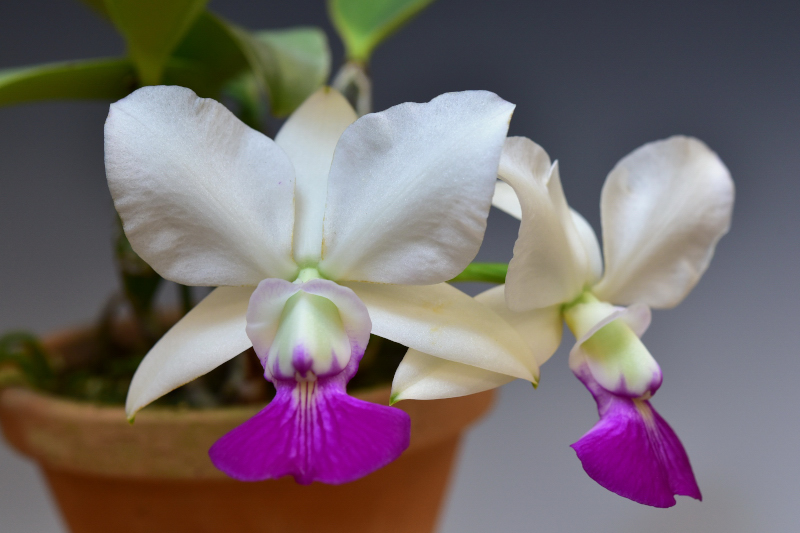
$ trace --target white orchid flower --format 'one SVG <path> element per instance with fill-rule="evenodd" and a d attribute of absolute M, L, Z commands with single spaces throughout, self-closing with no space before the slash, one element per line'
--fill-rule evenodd
<path fill-rule="evenodd" d="M 300 482 L 342 483 L 364 475 L 395 459 L 409 444 L 409 418 L 401 410 L 360 401 L 346 395 L 345 386 L 356 371 L 371 333 L 437 356 L 535 382 L 539 370 L 523 340 L 498 315 L 443 282 L 458 274 L 474 258 L 482 240 L 501 152 L 513 106 L 491 93 L 478 91 L 445 94 L 425 104 L 405 104 L 359 118 L 339 93 L 326 88 L 313 95 L 291 116 L 273 141 L 243 124 L 220 104 L 180 87 L 146 87 L 112 105 L 105 129 L 107 177 L 112 196 L 134 250 L 163 277 L 186 285 L 218 287 L 159 341 L 142 362 L 130 387 L 126 408 L 129 417 L 154 400 L 253 346 L 278 394 L 260 414 L 219 440 L 209 452 L 215 465 L 233 477 L 247 481 L 293 475 Z"/>
<path fill-rule="evenodd" d="M 662 370 L 639 339 L 650 323 L 650 307 L 669 309 L 684 299 L 709 265 L 716 243 L 729 229 L 735 189 L 727 168 L 705 144 L 693 138 L 674 137 L 642 146 L 621 160 L 609 174 L 602 191 L 601 206 L 605 268 L 603 273 L 599 244 L 589 224 L 568 206 L 561 187 L 557 163 L 552 164 L 545 150 L 526 138 L 508 138 L 502 155 L 494 205 L 522 220 L 505 284 L 476 297 L 505 317 L 530 344 L 540 365 L 552 355 L 560 342 L 562 318 L 578 340 L 570 352 L 569 366 L 596 399 L 601 420 L 573 446 L 587 473 L 606 488 L 638 502 L 661 507 L 674 506 L 676 494 L 702 498 L 680 439 L 647 401 L 662 384 Z M 511 376 L 439 358 L 411 349 L 395 375 L 394 394 L 400 398 L 432 398 L 473 393 L 511 381 Z"/>

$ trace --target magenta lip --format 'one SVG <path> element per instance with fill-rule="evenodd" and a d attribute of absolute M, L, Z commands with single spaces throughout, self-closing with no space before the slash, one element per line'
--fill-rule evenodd
<path fill-rule="evenodd" d="M 587 371 L 575 373 L 595 398 L 598 408 L 600 419 L 590 431 L 572 445 L 586 472 L 591 478 L 608 490 L 642 504 L 658 507 L 670 507 L 676 504 L 675 495 L 682 495 L 702 500 L 702 496 L 693 473 L 687 453 L 675 432 L 651 405 L 649 401 L 612 393 L 602 388 Z M 661 372 L 654 376 L 655 391 L 661 383 Z"/>

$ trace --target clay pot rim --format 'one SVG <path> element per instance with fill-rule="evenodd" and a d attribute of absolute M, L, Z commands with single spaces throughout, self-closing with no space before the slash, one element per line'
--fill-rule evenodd
<path fill-rule="evenodd" d="M 116 422 L 126 419 L 124 406 L 104 404 L 62 396 L 27 386 L 15 385 L 0 389 L 0 405 L 32 408 L 36 410 L 47 410 L 61 413 L 72 419 L 87 417 L 94 419 L 112 418 Z M 160 421 L 174 423 L 175 419 L 196 421 L 197 420 L 217 420 L 230 418 L 239 419 L 245 416 L 252 416 L 265 407 L 268 402 L 256 404 L 201 408 L 182 405 L 155 405 L 147 406 L 137 413 L 133 425 Z M 347 392 L 357 398 L 377 404 L 389 405 L 391 386 L 374 386 Z M 418 402 L 410 400 L 413 404 Z"/>
<path fill-rule="evenodd" d="M 214 479 L 224 478 L 224 474 L 214 469 L 207 457 L 207 450 L 214 441 L 261 410 L 266 404 L 202 409 L 179 406 L 155 406 L 143 409 L 137 416 L 134 424 L 127 424 L 123 406 L 107 406 L 62 397 L 24 387 L 10 387 L 0 391 L 0 422 L 7 440 L 21 452 L 40 461 L 44 466 L 53 469 L 95 475 L 133 478 Z M 493 402 L 494 390 L 463 397 L 427 401 L 407 400 L 396 405 L 410 415 L 412 425 L 411 444 L 406 454 L 413 453 L 452 439 L 486 413 Z M 354 396 L 364 400 L 387 405 L 390 397 L 390 387 L 384 386 L 353 391 Z M 76 328 L 72 333 L 62 332 L 46 339 L 49 345 L 76 341 L 83 330 Z"/>

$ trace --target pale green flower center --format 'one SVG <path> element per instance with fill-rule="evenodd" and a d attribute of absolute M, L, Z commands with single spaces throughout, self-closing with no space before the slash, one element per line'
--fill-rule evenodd
<path fill-rule="evenodd" d="M 601 327 L 580 345 L 581 354 L 592 375 L 599 384 L 610 391 L 623 391 L 636 396 L 649 395 L 660 382 L 660 368 L 650 353 L 624 318 L 620 317 Z M 581 339 L 616 310 L 610 303 L 600 301 L 587 290 L 579 298 L 565 305 L 563 310 L 565 322 L 577 339 Z M 578 361 L 571 360 L 571 366 L 582 364 Z"/>

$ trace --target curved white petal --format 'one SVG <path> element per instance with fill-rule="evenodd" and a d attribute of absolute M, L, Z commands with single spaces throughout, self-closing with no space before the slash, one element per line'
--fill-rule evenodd
<path fill-rule="evenodd" d="M 427 400 L 463 396 L 495 388 L 514 380 L 514 377 L 428 355 L 410 348 L 396 371 L 392 385 L 392 402 L 410 399 Z"/>
<path fill-rule="evenodd" d="M 491 93 L 480 91 L 444 94 L 425 104 L 405 103 L 383 112 L 363 116 L 347 129 L 337 145 L 330 173 L 324 227 L 323 259 L 319 269 L 330 279 L 410 284 L 431 284 L 450 279 L 460 273 L 475 256 L 483 238 L 503 142 L 514 106 Z"/>
<path fill-rule="evenodd" d="M 508 183 L 498 180 L 495 184 L 495 191 L 492 200 L 492 205 L 520 221 L 522 217 L 522 212 L 520 203 L 513 188 Z"/>
<path fill-rule="evenodd" d="M 538 382 L 538 366 L 529 347 L 516 331 L 493 311 L 448 284 L 441 284 L 426 286 L 406 286 L 348 282 L 347 284 L 366 305 L 372 322 L 372 332 L 376 334 L 427 354 L 534 382 Z"/>
<path fill-rule="evenodd" d="M 412 348 L 407 353 L 397 370 L 393 382 L 392 394 L 393 402 L 408 399 L 432 399 L 453 397 L 471 394 L 498 387 L 512 381 L 515 377 L 466 364 L 452 361 L 426 354 Z M 536 362 L 540 366 L 555 352 L 560 343 L 563 329 L 560 306 L 556 306 L 519 313 L 510 312 L 505 302 L 504 286 L 497 286 L 476 296 L 475 300 L 490 308 L 511 325 L 528 345 Z"/>
<path fill-rule="evenodd" d="M 294 254 L 295 261 L 300 264 L 318 262 L 321 254 L 323 221 L 327 192 L 327 179 L 337 142 L 347 127 L 357 119 L 357 115 L 345 98 L 337 91 L 329 87 L 324 87 L 313 94 L 291 115 L 275 137 L 275 142 L 287 153 L 295 169 L 295 201 Z"/>
<path fill-rule="evenodd" d="M 251 347 L 251 343 L 245 331 L 247 307 L 254 287 L 219 287 L 212 292 L 164 335 L 150 351 L 139 366 L 130 385 L 126 402 L 126 413 L 130 419 L 137 411 L 158 398 L 180 386 L 210 371 Z"/>
<path fill-rule="evenodd" d="M 542 365 L 554 354 L 561 342 L 563 330 L 563 323 L 560 305 L 516 313 L 507 308 L 505 296 L 505 286 L 501 285 L 490 289 L 476 296 L 475 300 L 489 307 L 515 329 L 520 336 L 528 345 L 538 365 Z"/>
<path fill-rule="evenodd" d="M 521 137 L 511 137 L 506 140 L 500 164 L 499 176 L 515 190 L 521 206 L 522 220 L 505 284 L 512 290 L 506 292 L 508 307 L 516 312 L 551 306 L 570 301 L 579 295 L 593 275 L 581 235 L 575 225 L 561 187 L 557 163 L 551 166 L 549 157 L 545 151 L 531 140 Z"/>
<path fill-rule="evenodd" d="M 591 275 L 588 280 L 588 284 L 593 284 L 601 279 L 603 271 L 602 257 L 598 240 L 596 235 L 593 229 L 586 219 L 576 211 L 570 208 L 570 212 L 573 224 L 577 231 L 585 250 Z"/>
<path fill-rule="evenodd" d="M 105 127 L 105 159 L 109 188 L 129 239 L 135 251 L 165 278 L 189 285 L 255 285 L 265 277 L 291 278 L 297 270 L 291 255 L 291 240 L 294 217 L 294 171 L 288 157 L 273 141 L 244 125 L 223 106 L 214 100 L 198 98 L 191 90 L 179 87 L 144 87 L 112 105 Z"/>
<path fill-rule="evenodd" d="M 668 308 L 677 305 L 695 285 L 708 266 L 717 242 L 729 229 L 734 197 L 734 185 L 727 169 L 718 156 L 698 139 L 676 136 L 642 146 L 621 160 L 608 176 L 602 192 L 601 209 L 606 270 L 604 277 L 593 291 L 602 299 L 621 304 L 641 302 L 657 308 Z"/>

